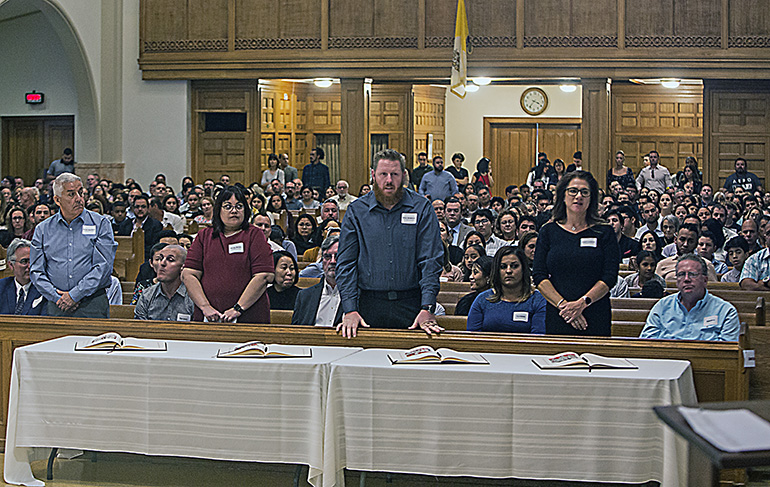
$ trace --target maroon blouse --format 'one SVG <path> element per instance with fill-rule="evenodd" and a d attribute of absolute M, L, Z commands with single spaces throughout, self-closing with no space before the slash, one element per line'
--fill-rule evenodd
<path fill-rule="evenodd" d="M 201 279 L 202 288 L 211 305 L 218 311 L 222 312 L 233 307 L 254 275 L 263 272 L 274 272 L 272 253 L 263 232 L 252 224 L 247 229 L 227 238 L 221 233 L 215 238 L 212 227 L 204 228 L 197 234 L 187 255 L 185 267 L 203 272 Z M 270 323 L 270 308 L 268 294 L 264 292 L 262 296 L 237 319 L 238 323 Z M 196 304 L 193 317 L 194 321 L 204 321 L 202 312 Z"/>

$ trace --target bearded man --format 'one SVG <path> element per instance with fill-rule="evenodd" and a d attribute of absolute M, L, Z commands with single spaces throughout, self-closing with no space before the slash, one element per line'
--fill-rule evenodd
<path fill-rule="evenodd" d="M 419 328 L 429 334 L 441 332 L 434 315 L 444 249 L 441 241 L 438 220 L 429 200 L 402 186 L 406 170 L 404 157 L 395 150 L 385 149 L 374 156 L 371 169 L 374 190 L 350 204 L 342 224 L 336 272 L 344 318 L 337 328 L 347 338 L 355 337 L 359 326 L 367 327 L 413 329 Z"/>

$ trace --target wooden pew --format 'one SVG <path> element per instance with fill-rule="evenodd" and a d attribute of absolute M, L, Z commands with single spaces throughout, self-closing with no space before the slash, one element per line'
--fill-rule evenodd
<path fill-rule="evenodd" d="M 115 257 L 113 273 L 121 280 L 134 280 L 139 273 L 139 269 L 144 260 L 144 231 L 140 228 L 135 231 L 131 237 L 116 236 L 115 239 L 118 244 Z"/>

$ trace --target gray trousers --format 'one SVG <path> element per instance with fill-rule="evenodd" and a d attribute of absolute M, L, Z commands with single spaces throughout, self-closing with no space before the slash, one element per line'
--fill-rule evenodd
<path fill-rule="evenodd" d="M 109 301 L 105 290 L 101 289 L 90 296 L 81 299 L 77 308 L 74 312 L 69 312 L 61 310 L 54 302 L 49 301 L 47 305 L 47 311 L 49 316 L 75 317 L 98 318 L 109 318 Z"/>

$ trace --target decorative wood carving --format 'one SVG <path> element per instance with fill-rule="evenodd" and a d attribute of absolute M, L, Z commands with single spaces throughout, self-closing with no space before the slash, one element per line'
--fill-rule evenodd
<path fill-rule="evenodd" d="M 389 48 L 393 49 L 410 48 L 417 48 L 417 37 L 329 37 L 329 48 L 338 49 L 348 49 L 369 48 L 384 49 Z"/>
<path fill-rule="evenodd" d="M 728 48 L 765 48 L 770 47 L 770 36 L 730 36 L 728 39 Z"/>
<path fill-rule="evenodd" d="M 721 38 L 718 36 L 627 36 L 625 38 L 626 47 L 659 48 L 721 48 Z"/>
<path fill-rule="evenodd" d="M 144 52 L 148 53 L 153 52 L 194 51 L 227 51 L 227 39 L 182 39 L 180 40 L 150 41 L 144 41 Z"/>
<path fill-rule="evenodd" d="M 597 48 L 617 47 L 617 36 L 611 36 L 604 35 L 600 36 L 524 36 L 524 47 L 538 47 L 561 48 L 567 47 L 586 48 L 599 47 Z"/>
<path fill-rule="evenodd" d="M 321 49 L 321 38 L 294 37 L 288 38 L 267 38 L 235 39 L 235 50 L 254 50 L 277 49 Z"/>
<path fill-rule="evenodd" d="M 488 47 L 516 47 L 516 36 L 468 36 L 467 43 L 469 49 L 477 47 L 481 48 Z M 432 48 L 453 47 L 455 38 L 447 36 L 433 36 L 425 38 L 425 48 Z"/>

